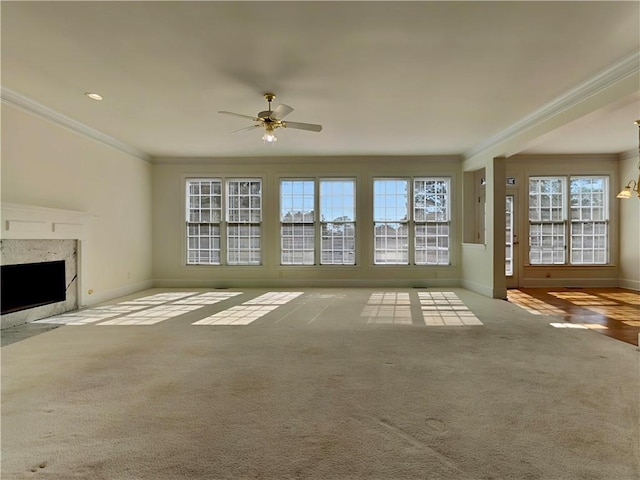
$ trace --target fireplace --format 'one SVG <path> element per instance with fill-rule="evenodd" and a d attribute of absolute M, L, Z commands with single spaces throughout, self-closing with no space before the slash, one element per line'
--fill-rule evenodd
<path fill-rule="evenodd" d="M 90 221 L 95 216 L 82 212 L 35 206 L 4 203 L 0 204 L 2 216 L 0 227 L 0 257 L 2 288 L 0 328 L 4 329 L 74 310 L 85 303 L 82 293 L 83 266 L 87 249 L 82 246 L 88 235 Z"/>
<path fill-rule="evenodd" d="M 0 239 L 1 291 L 2 328 L 16 325 L 63 313 L 78 308 L 77 281 L 78 277 L 77 260 L 78 245 L 76 240 L 64 239 Z"/>
<path fill-rule="evenodd" d="M 65 260 L 58 260 L 54 261 L 7 265 L 1 265 L 1 290 L 0 303 L 2 315 L 10 313 L 64 301 L 66 300 Z"/>

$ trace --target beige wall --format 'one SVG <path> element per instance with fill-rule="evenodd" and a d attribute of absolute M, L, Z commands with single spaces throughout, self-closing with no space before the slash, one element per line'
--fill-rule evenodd
<path fill-rule="evenodd" d="M 515 156 L 507 160 L 488 158 L 461 163 L 457 157 L 371 157 L 216 159 L 156 159 L 154 165 L 10 106 L 2 105 L 2 202 L 79 211 L 94 215 L 84 249 L 83 303 L 90 304 L 152 286 L 322 286 L 463 286 L 488 296 L 501 297 L 504 291 L 502 250 L 504 225 L 502 220 L 504 189 L 493 190 L 504 175 L 516 177 L 516 186 L 508 189 L 518 197 L 518 222 L 516 227 L 520 240 L 520 260 L 521 286 L 622 286 L 640 290 L 640 200 L 615 200 L 615 195 L 623 183 L 637 175 L 637 157 L 628 156 L 621 160 L 616 156 Z M 527 265 L 526 181 L 530 174 L 607 174 L 611 180 L 611 239 L 613 248 L 610 265 L 599 267 L 533 267 Z M 377 176 L 450 176 L 452 180 L 452 246 L 450 266 L 373 266 L 372 211 L 372 181 Z M 186 178 L 196 176 L 258 176 L 264 180 L 263 265 L 254 267 L 186 266 L 185 255 L 184 187 Z M 354 177 L 357 181 L 357 266 L 300 267 L 279 265 L 278 183 L 281 177 Z M 462 209 L 462 170 L 471 171 L 484 168 L 488 181 L 486 238 L 483 244 L 462 244 L 462 224 L 468 220 Z"/>
<path fill-rule="evenodd" d="M 634 195 L 631 199 L 623 200 L 618 200 L 620 211 L 620 281 L 620 286 L 640 291 L 640 199 Z M 629 180 L 634 179 L 638 180 L 640 158 L 636 155 L 623 157 L 620 162 L 620 180 L 616 185 L 616 193 L 624 187 Z"/>
<path fill-rule="evenodd" d="M 316 158 L 198 159 L 159 159 L 153 170 L 154 224 L 154 277 L 158 286 L 246 286 L 253 285 L 276 286 L 451 286 L 460 284 L 460 181 L 460 164 L 458 158 L 374 157 L 359 158 L 353 157 Z M 372 181 L 376 176 L 431 176 L 451 176 L 453 196 L 452 251 L 452 266 L 405 266 L 373 265 L 372 212 Z M 201 176 L 237 176 L 259 177 L 263 179 L 263 264 L 259 266 L 186 266 L 185 217 L 185 196 L 184 187 L 186 178 Z M 281 266 L 279 236 L 279 179 L 310 176 L 343 177 L 356 177 L 357 201 L 356 237 L 357 245 L 356 266 Z"/>
<path fill-rule="evenodd" d="M 149 163 L 8 105 L 2 103 L 2 135 L 1 196 L 2 202 L 85 212 L 95 216 L 90 223 L 87 240 L 82 242 L 85 277 L 82 281 L 84 304 L 92 304 L 151 286 L 152 257 L 151 217 L 151 167 Z M 92 295 L 87 294 L 89 289 L 94 290 Z"/>
<path fill-rule="evenodd" d="M 495 212 L 504 212 L 505 196 L 504 180 L 505 176 L 505 161 L 501 158 L 487 158 L 478 157 L 463 163 L 464 172 L 476 172 L 483 169 L 486 182 L 485 193 L 484 197 L 486 214 L 484 222 L 484 233 L 482 242 L 466 243 L 461 244 L 462 256 L 462 278 L 461 285 L 468 289 L 493 298 L 506 298 L 506 291 L 504 271 L 504 230 L 505 226 L 504 213 L 495 216 Z M 483 224 L 475 217 L 482 214 L 483 208 L 473 208 L 475 203 L 476 189 L 469 188 L 464 190 L 463 195 L 474 195 L 473 202 L 464 202 L 467 207 L 464 212 L 463 219 L 465 226 Z M 473 181 L 477 184 L 477 175 L 473 175 Z"/>

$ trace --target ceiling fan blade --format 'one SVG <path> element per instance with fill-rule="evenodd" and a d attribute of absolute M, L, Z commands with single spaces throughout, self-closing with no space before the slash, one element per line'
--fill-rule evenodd
<path fill-rule="evenodd" d="M 295 109 L 289 106 L 284 104 L 280 104 L 273 110 L 270 116 L 272 119 L 281 120 Z"/>
<path fill-rule="evenodd" d="M 243 128 L 233 131 L 229 132 L 229 134 L 232 134 L 240 132 L 245 131 L 251 130 L 257 127 L 260 127 L 260 125 L 254 125 L 247 127 Z"/>
<path fill-rule="evenodd" d="M 286 128 L 291 128 L 304 130 L 318 132 L 322 131 L 322 125 L 313 124 L 296 122 L 282 122 L 282 126 Z"/>
<path fill-rule="evenodd" d="M 244 118 L 250 119 L 255 121 L 259 120 L 258 118 L 254 116 L 250 116 L 236 113 L 227 111 L 218 111 L 219 114 L 222 114 L 234 116 Z"/>

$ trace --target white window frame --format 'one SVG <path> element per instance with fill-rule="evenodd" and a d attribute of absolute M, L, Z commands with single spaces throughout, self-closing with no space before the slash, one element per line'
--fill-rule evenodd
<path fill-rule="evenodd" d="M 373 217 L 374 265 L 394 265 L 447 266 L 451 264 L 451 178 L 444 176 L 417 176 L 413 177 L 378 177 L 373 179 Z M 397 193 L 378 193 L 378 182 L 404 182 L 406 186 L 406 211 L 396 211 L 393 218 L 385 213 L 391 209 L 395 209 L 402 196 Z M 420 183 L 434 185 L 432 205 L 428 205 L 428 200 L 419 201 L 417 195 L 426 193 L 417 191 Z M 387 206 L 387 201 L 382 205 L 376 205 L 376 200 L 382 195 L 393 196 L 397 199 L 390 202 L 397 205 Z M 438 203 L 445 204 L 438 209 Z M 395 248 L 389 249 L 389 243 Z M 376 213 L 383 211 L 382 215 Z M 430 255 L 434 260 L 429 260 Z"/>
<path fill-rule="evenodd" d="M 263 182 L 261 178 L 245 178 L 200 177 L 186 179 L 186 232 L 187 248 L 186 265 L 261 265 L 262 204 L 262 188 Z M 202 185 L 207 183 L 219 186 L 219 193 L 210 195 L 207 202 L 203 202 L 204 195 L 193 195 L 191 185 Z M 234 184 L 239 187 L 241 183 L 248 183 L 248 192 L 231 195 L 230 185 Z M 206 214 L 207 209 L 202 208 L 203 204 L 216 204 L 210 215 Z M 257 192 L 252 186 L 258 185 Z M 214 202 L 214 197 L 220 200 Z"/>
<path fill-rule="evenodd" d="M 221 251 L 223 208 L 222 179 L 218 178 L 188 178 L 186 182 L 186 200 L 185 204 L 187 252 L 186 263 L 190 265 L 221 265 Z M 219 193 L 213 192 L 214 186 L 218 187 Z M 205 186 L 208 186 L 209 193 L 203 192 Z"/>
<path fill-rule="evenodd" d="M 315 265 L 315 242 L 316 191 L 316 181 L 312 178 L 289 178 L 280 180 L 279 189 L 280 211 L 280 233 L 281 255 L 281 265 Z M 293 192 L 285 197 L 283 191 L 283 185 L 288 182 L 301 184 L 302 190 L 300 195 Z M 296 199 L 301 202 L 302 210 L 295 212 Z M 310 211 L 308 211 L 310 197 L 311 201 Z"/>
<path fill-rule="evenodd" d="M 356 192 L 357 186 L 355 178 L 329 178 L 323 177 L 318 180 L 319 221 L 320 233 L 320 265 L 356 265 L 356 220 L 357 216 L 356 201 Z M 323 185 L 332 183 L 351 183 L 353 186 L 351 194 L 344 194 L 327 196 L 323 194 Z M 330 197 L 335 203 L 336 199 L 340 200 L 340 208 L 343 213 L 350 213 L 350 215 L 344 215 L 331 219 L 326 219 L 325 215 L 330 207 L 325 204 Z M 352 211 L 348 212 L 349 208 L 348 203 L 350 198 L 352 205 Z"/>
<path fill-rule="evenodd" d="M 296 265 L 300 266 L 315 265 L 341 265 L 352 266 L 356 264 L 356 196 L 357 182 L 355 177 L 283 177 L 279 181 L 281 265 L 285 266 Z M 313 210 L 292 223 L 284 215 L 292 215 L 285 203 L 292 205 L 293 199 L 283 197 L 283 186 L 284 182 L 313 182 Z M 353 185 L 352 193 L 347 195 L 331 196 L 332 204 L 338 199 L 338 209 L 347 214 L 336 218 L 324 218 L 329 209 L 334 207 L 324 203 L 330 199 L 323 194 L 323 186 L 333 182 L 347 182 Z M 297 229 L 300 235 L 288 234 L 292 229 Z M 297 242 L 303 248 L 295 249 L 296 238 L 301 241 Z M 309 237 L 313 243 L 313 251 L 309 247 Z M 349 212 L 349 201 L 352 205 Z"/>
<path fill-rule="evenodd" d="M 609 258 L 609 220 L 610 220 L 608 195 L 609 191 L 609 180 L 607 175 L 574 175 L 569 178 L 570 228 L 569 232 L 570 244 L 569 260 L 572 265 L 607 265 Z M 592 186 L 596 180 L 602 183 L 602 190 L 593 192 L 572 192 L 573 180 L 591 181 Z M 574 196 L 581 198 L 590 198 L 589 205 L 582 202 L 578 205 L 574 205 Z M 598 246 L 597 238 L 603 239 L 603 244 Z M 600 206 L 596 202 L 601 202 Z M 591 248 L 587 244 L 591 243 Z M 580 258 L 578 261 L 578 253 Z"/>
<path fill-rule="evenodd" d="M 374 265 L 409 265 L 409 220 L 411 209 L 412 182 L 410 177 L 398 178 L 391 178 L 379 177 L 373 179 L 373 224 L 374 256 L 373 261 Z M 403 182 L 405 186 L 406 203 L 403 216 L 402 211 L 398 209 L 397 203 L 402 201 L 402 194 L 397 191 L 387 191 L 386 186 L 383 192 L 378 192 L 377 188 L 383 182 Z M 377 198 L 385 198 L 381 206 L 376 204 Z M 392 217 L 387 212 L 393 212 Z"/>
<path fill-rule="evenodd" d="M 609 207 L 609 175 L 555 175 L 553 176 L 532 176 L 528 178 L 529 193 L 528 197 L 529 223 L 528 241 L 529 245 L 529 265 L 608 265 L 610 256 L 609 225 L 610 212 Z M 589 212 L 599 211 L 602 218 L 597 219 L 582 217 L 582 209 L 586 208 L 585 204 L 571 205 L 576 195 L 581 198 L 589 195 L 572 192 L 573 180 L 581 180 L 597 179 L 603 182 L 603 189 L 589 198 L 599 197 L 602 203 L 596 210 L 590 207 Z M 540 186 L 545 181 L 555 182 L 562 188 L 553 192 L 542 192 Z M 595 256 L 596 251 L 601 252 L 600 260 L 585 261 L 585 254 L 588 258 L 590 253 Z M 596 238 L 604 238 L 604 246 L 596 248 Z M 593 246 L 589 249 L 583 246 L 590 240 Z M 537 182 L 537 187 L 532 192 L 532 182 Z M 543 206 L 542 201 L 545 196 L 548 203 Z M 575 218 L 577 208 L 581 213 Z M 580 251 L 580 259 L 575 255 Z M 583 243 L 579 248 L 578 243 Z"/>
<path fill-rule="evenodd" d="M 418 265 L 450 265 L 451 228 L 450 201 L 451 180 L 446 177 L 418 177 L 413 179 L 412 186 L 413 217 L 414 263 Z M 417 187 L 418 182 L 433 183 L 435 191 L 429 193 L 434 196 L 433 205 L 428 206 L 426 199 L 423 206 L 419 205 Z M 425 231 L 423 235 L 417 234 L 421 229 Z M 419 259 L 419 255 L 423 252 L 424 259 Z M 436 259 L 429 261 L 429 254 Z"/>

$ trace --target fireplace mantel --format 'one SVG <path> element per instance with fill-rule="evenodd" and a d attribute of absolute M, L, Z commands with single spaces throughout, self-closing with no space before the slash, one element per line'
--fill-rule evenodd
<path fill-rule="evenodd" d="M 5 239 L 66 239 L 87 240 L 91 219 L 97 217 L 89 213 L 36 206 L 7 203 L 2 203 L 1 208 L 2 227 L 1 236 Z"/>

